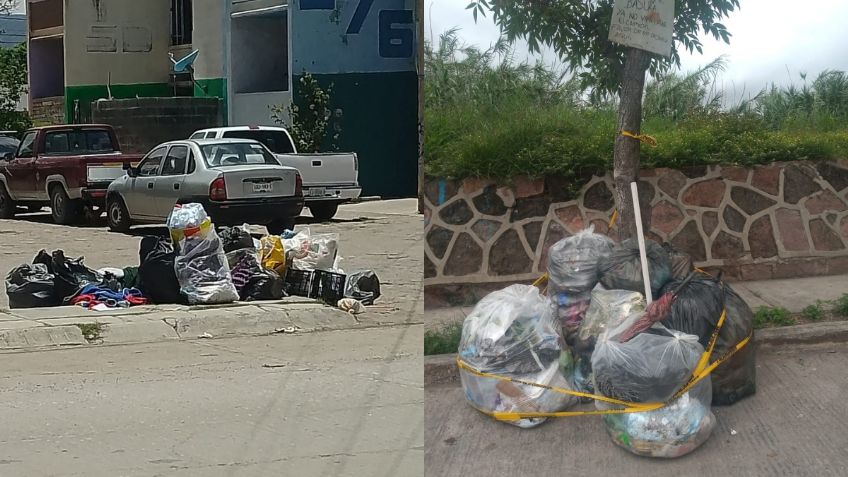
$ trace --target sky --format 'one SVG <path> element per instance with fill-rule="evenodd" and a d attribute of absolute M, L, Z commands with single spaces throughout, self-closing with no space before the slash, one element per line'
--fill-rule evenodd
<path fill-rule="evenodd" d="M 773 82 L 779 85 L 803 85 L 798 73 L 807 73 L 808 82 L 824 69 L 848 70 L 848 29 L 844 26 L 848 15 L 848 0 L 809 0 L 802 2 L 783 0 L 740 0 L 741 7 L 723 21 L 732 35 L 729 45 L 702 35 L 704 55 L 681 53 L 682 71 L 691 71 L 722 55 L 727 55 L 728 64 L 717 85 L 732 99 L 754 94 Z M 459 37 L 466 43 L 486 47 L 498 39 L 499 31 L 490 18 L 478 18 L 476 25 L 470 10 L 465 10 L 468 0 L 426 0 L 425 25 L 427 38 L 438 37 L 440 33 L 453 27 L 460 27 Z M 541 58 L 548 64 L 558 60 L 553 52 L 545 51 Z M 518 44 L 516 50 L 517 55 L 528 56 L 526 44 Z"/>

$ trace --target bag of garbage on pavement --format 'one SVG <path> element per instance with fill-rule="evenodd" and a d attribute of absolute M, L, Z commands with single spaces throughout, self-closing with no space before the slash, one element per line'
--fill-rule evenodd
<path fill-rule="evenodd" d="M 548 255 L 547 271 L 549 278 L 548 288 L 551 296 L 560 293 L 581 293 L 588 292 L 594 288 L 599 281 L 598 264 L 600 259 L 610 254 L 614 245 L 613 241 L 606 236 L 594 233 L 594 226 L 590 227 L 572 236 L 562 239 L 551 246 Z"/>
<path fill-rule="evenodd" d="M 266 300 L 274 300 L 282 298 L 285 294 L 283 290 L 284 282 L 281 276 L 274 271 L 263 268 L 259 263 L 252 249 L 243 249 L 238 251 L 226 254 L 229 260 L 234 260 L 230 257 L 235 257 L 235 264 L 231 269 L 231 277 L 242 301 Z"/>
<path fill-rule="evenodd" d="M 480 301 L 464 321 L 458 356 L 471 368 L 479 372 L 520 379 L 548 386 L 569 388 L 569 380 L 566 376 L 570 373 L 571 355 L 562 338 L 549 301 L 534 286 L 512 285 L 504 289 L 491 293 Z M 546 389 L 477 375 L 460 367 L 460 376 L 466 398 L 473 407 L 486 413 L 497 412 L 560 412 L 577 402 L 575 397 Z M 534 427 L 544 422 L 546 418 L 530 418 L 507 422 L 523 428 Z"/>
<path fill-rule="evenodd" d="M 55 294 L 54 275 L 50 273 L 47 266 L 42 263 L 36 263 L 31 265 L 25 264 L 11 270 L 6 278 L 6 291 L 11 309 L 29 308 L 50 307 L 58 305 L 59 301 Z"/>
<path fill-rule="evenodd" d="M 655 324 L 625 342 L 618 341 L 642 318 L 642 311 L 633 314 L 618 326 L 603 333 L 599 338 L 592 356 L 592 367 L 596 392 L 604 396 L 632 403 L 659 403 L 668 401 L 687 383 L 704 351 L 696 336 L 665 328 L 660 324 Z M 614 443 L 635 454 L 646 456 L 672 458 L 687 454 L 706 442 L 715 426 L 715 418 L 711 411 L 711 387 L 709 379 L 703 379 L 664 407 L 651 411 L 602 415 L 605 426 Z M 596 400 L 598 410 L 618 409 L 622 407 Z"/>
<path fill-rule="evenodd" d="M 253 249 L 254 245 L 253 238 L 244 226 L 237 227 L 225 227 L 220 229 L 219 233 L 223 246 L 224 252 L 227 253 L 242 249 Z"/>
<path fill-rule="evenodd" d="M 353 298 L 359 301 L 364 305 L 369 306 L 374 304 L 375 300 L 381 296 L 380 285 L 379 279 L 373 271 L 367 270 L 351 273 L 348 277 L 345 285 L 344 296 L 349 298 Z"/>
<path fill-rule="evenodd" d="M 712 388 L 712 401 L 714 405 L 729 405 L 756 392 L 756 353 L 753 334 L 753 312 L 743 299 L 727 284 L 701 273 L 696 273 L 689 282 L 673 281 L 664 287 L 663 293 L 676 293 L 676 298 L 672 301 L 670 313 L 662 323 L 669 328 L 698 336 L 701 346 L 707 346 L 714 329 L 721 315 L 723 303 L 726 308 L 726 318 L 718 335 L 713 354 L 715 356 L 721 356 L 751 334 L 751 339 L 746 346 L 738 351 L 726 361 L 711 372 Z"/>
<path fill-rule="evenodd" d="M 282 240 L 286 255 L 292 259 L 292 267 L 297 270 L 309 271 L 318 270 L 335 271 L 338 248 L 339 234 L 311 234 L 310 228 L 304 228 L 291 238 Z"/>
<path fill-rule="evenodd" d="M 600 260 L 599 264 L 600 282 L 608 289 L 627 290 L 644 293 L 644 287 L 639 246 L 637 239 L 627 239 L 614 247 L 611 253 Z M 667 251 L 659 244 L 651 240 L 646 240 L 645 244 L 652 292 L 654 298 L 658 297 L 660 290 L 671 278 L 671 262 Z"/>
<path fill-rule="evenodd" d="M 671 275 L 673 280 L 682 280 L 689 276 L 690 273 L 694 271 L 694 266 L 693 261 L 690 255 L 673 247 L 670 243 L 665 243 L 661 245 L 666 251 L 670 259 Z"/>
<path fill-rule="evenodd" d="M 168 220 L 168 227 L 173 237 L 179 237 L 179 248 L 175 261 L 175 270 L 181 293 L 186 297 L 189 304 L 217 304 L 230 303 L 238 300 L 239 296 L 230 276 L 230 271 L 222 243 L 214 229 L 208 216 L 200 204 L 176 205 Z"/>
<path fill-rule="evenodd" d="M 169 239 L 153 236 L 147 236 L 142 238 L 139 251 L 140 264 L 137 270 L 137 278 L 134 283 L 153 304 L 175 304 L 183 302 L 180 292 L 180 286 L 176 276 L 175 265 L 176 254 Z M 125 280 L 125 286 L 132 287 L 131 281 Z"/>
<path fill-rule="evenodd" d="M 76 259 L 70 259 L 66 258 L 62 250 L 57 250 L 49 254 L 44 250 L 41 250 L 34 259 L 32 263 L 38 263 L 45 264 L 49 272 L 54 275 L 54 293 L 58 300 L 58 305 L 68 304 L 69 300 L 79 292 L 86 285 L 98 283 L 99 279 L 97 273 L 83 264 L 83 256 Z"/>
<path fill-rule="evenodd" d="M 260 239 L 259 255 L 261 264 L 265 269 L 274 271 L 281 276 L 285 276 L 287 263 L 285 249 L 282 241 L 279 236 L 265 236 Z"/>

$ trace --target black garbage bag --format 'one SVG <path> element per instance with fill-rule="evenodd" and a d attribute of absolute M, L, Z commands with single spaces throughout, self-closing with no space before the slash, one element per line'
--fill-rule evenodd
<path fill-rule="evenodd" d="M 55 250 L 51 256 L 51 266 L 50 270 L 54 275 L 55 293 L 61 304 L 65 304 L 81 290 L 86 285 L 99 283 L 97 272 L 83 265 L 83 256 L 76 259 L 68 259 L 62 250 Z M 43 251 L 37 255 L 36 260 L 43 260 Z"/>
<path fill-rule="evenodd" d="M 610 254 L 601 258 L 599 262 L 600 283 L 609 290 L 629 290 L 644 293 L 644 287 L 639 247 L 637 239 L 627 239 L 614 247 Z M 652 294 L 657 298 L 661 289 L 671 278 L 671 262 L 668 254 L 662 246 L 651 240 L 646 240 L 646 254 L 648 263 Z"/>
<path fill-rule="evenodd" d="M 232 227 L 228 228 L 221 228 L 218 233 L 222 243 L 225 254 L 243 249 L 254 249 L 254 243 L 251 235 L 241 227 Z"/>
<path fill-rule="evenodd" d="M 706 347 L 722 312 L 722 303 L 726 305 L 727 316 L 718 336 L 712 356 L 713 360 L 722 355 L 753 332 L 753 312 L 741 297 L 734 292 L 730 286 L 705 274 L 696 273 L 694 277 L 687 283 L 677 280 L 670 282 L 664 287 L 663 292 L 677 292 L 677 297 L 672 303 L 669 315 L 662 323 L 668 328 L 698 336 L 700 344 Z M 756 370 L 754 336 L 747 345 L 718 367 L 711 373 L 713 404 L 720 405 L 729 405 L 756 392 Z"/>
<path fill-rule="evenodd" d="M 344 296 L 350 298 L 356 299 L 367 306 L 372 305 L 381 295 L 379 277 L 372 271 L 368 270 L 366 271 L 361 271 L 348 275 L 347 281 L 345 285 Z"/>
<path fill-rule="evenodd" d="M 138 269 L 138 287 L 147 298 L 154 304 L 173 304 L 182 302 L 180 291 L 180 286 L 177 280 L 174 265 L 176 253 L 168 239 L 152 236 L 142 238 L 140 249 L 140 265 Z"/>
<path fill-rule="evenodd" d="M 228 261 L 234 264 L 231 270 L 231 276 L 241 301 L 274 300 L 279 299 L 285 296 L 284 287 L 284 281 L 280 275 L 271 270 L 264 269 L 258 262 L 255 250 L 251 249 L 241 249 L 227 254 Z"/>
<path fill-rule="evenodd" d="M 690 273 L 694 271 L 694 266 L 692 258 L 687 253 L 677 250 L 670 243 L 666 243 L 662 245 L 668 254 L 670 259 L 672 280 L 684 280 Z"/>
<path fill-rule="evenodd" d="M 22 265 L 10 271 L 6 279 L 6 291 L 11 309 L 49 307 L 58 305 L 59 301 L 55 294 L 54 281 L 54 275 L 50 273 L 47 266 L 41 262 L 31 265 Z"/>

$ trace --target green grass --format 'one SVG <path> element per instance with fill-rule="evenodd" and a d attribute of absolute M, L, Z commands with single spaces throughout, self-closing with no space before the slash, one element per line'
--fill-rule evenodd
<path fill-rule="evenodd" d="M 92 342 L 98 340 L 102 337 L 102 334 L 105 329 L 105 325 L 98 323 L 81 323 L 76 325 L 81 331 L 83 336 L 87 341 Z"/>
<path fill-rule="evenodd" d="M 792 325 L 796 323 L 787 309 L 780 307 L 761 307 L 755 312 L 754 319 L 754 328 L 762 328 L 772 326 L 785 326 Z"/>
<path fill-rule="evenodd" d="M 848 294 L 843 294 L 841 297 L 834 301 L 833 313 L 840 316 L 844 317 L 848 317 Z"/>
<path fill-rule="evenodd" d="M 823 305 L 821 301 L 818 301 L 816 304 L 807 306 L 801 311 L 801 315 L 804 319 L 812 321 L 819 321 L 823 319 L 825 314 L 825 310 L 823 309 Z"/>
<path fill-rule="evenodd" d="M 425 332 L 424 341 L 424 355 L 432 355 L 453 353 L 457 353 L 462 332 L 462 324 L 458 323 L 454 323 L 446 326 L 440 330 L 436 331 L 429 331 Z"/>

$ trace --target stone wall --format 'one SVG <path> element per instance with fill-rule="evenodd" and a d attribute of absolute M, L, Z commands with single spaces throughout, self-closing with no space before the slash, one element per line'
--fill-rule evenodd
<path fill-rule="evenodd" d="M 640 195 L 644 213 L 651 213 L 652 225 L 648 236 L 659 242 L 668 242 L 693 256 L 697 266 L 712 271 L 722 270 L 727 280 L 750 280 L 848 273 L 848 161 L 779 163 L 753 168 L 708 166 L 676 170 L 666 169 L 644 170 L 640 173 Z M 592 177 L 573 200 L 566 196 L 561 178 L 534 179 L 518 177 L 508 186 L 484 179 L 446 180 L 427 178 L 424 188 L 425 238 L 425 293 L 427 307 L 474 302 L 483 294 L 506 283 L 529 281 L 544 273 L 548 248 L 555 242 L 593 224 L 596 231 L 617 238 L 607 227 L 614 208 L 611 172 L 603 176 Z"/>
<path fill-rule="evenodd" d="M 65 98 L 61 96 L 59 97 L 53 97 L 32 99 L 30 115 L 34 125 L 57 125 L 65 123 Z"/>
<path fill-rule="evenodd" d="M 186 139 L 197 129 L 224 126 L 224 107 L 221 99 L 214 98 L 173 97 L 175 98 L 141 98 L 92 102 L 92 122 L 112 125 L 115 129 L 124 152 L 133 153 L 145 153 L 160 143 L 180 139 Z"/>

